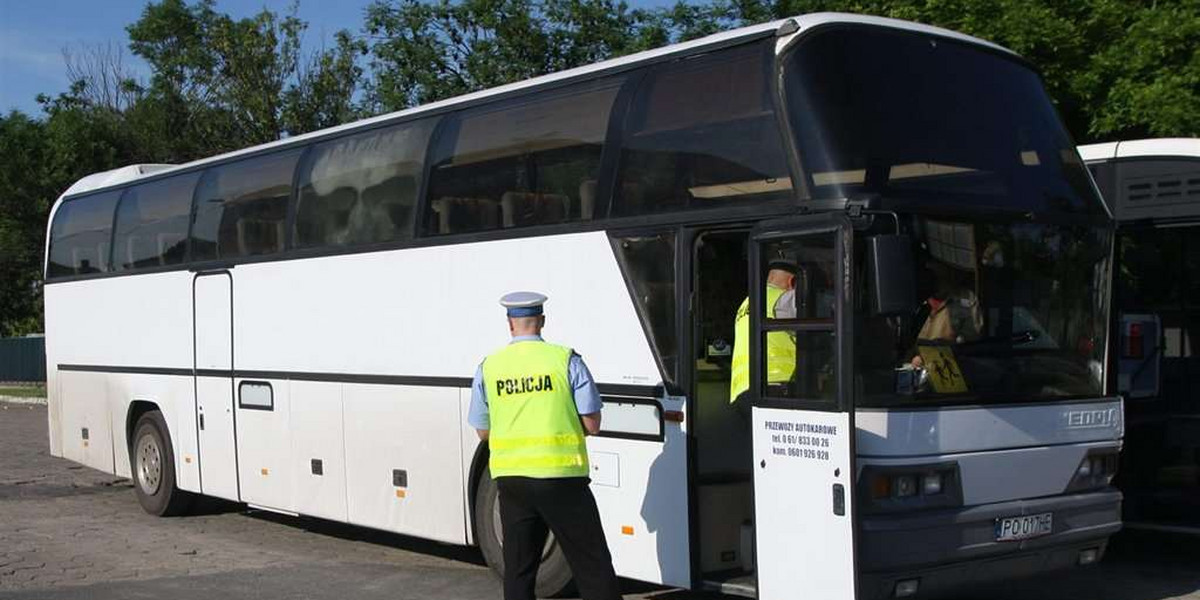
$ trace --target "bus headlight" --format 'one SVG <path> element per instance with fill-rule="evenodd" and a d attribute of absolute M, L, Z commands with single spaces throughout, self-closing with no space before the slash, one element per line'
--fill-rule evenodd
<path fill-rule="evenodd" d="M 939 472 L 934 472 L 922 476 L 922 494 L 929 496 L 936 495 L 942 493 L 943 485 L 943 474 Z"/>
<path fill-rule="evenodd" d="M 907 465 L 899 466 L 865 465 L 860 475 L 859 488 L 865 512 L 885 512 L 923 508 L 961 506 L 961 487 L 959 480 L 957 463 L 950 462 L 926 465 Z"/>
<path fill-rule="evenodd" d="M 1110 485 L 1117 472 L 1119 464 L 1119 451 L 1115 448 L 1091 449 L 1082 459 L 1071 481 L 1066 490 L 1068 493 L 1100 488 Z"/>

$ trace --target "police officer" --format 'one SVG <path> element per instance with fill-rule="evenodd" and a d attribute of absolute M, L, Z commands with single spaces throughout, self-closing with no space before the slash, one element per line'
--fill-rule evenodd
<path fill-rule="evenodd" d="M 548 529 L 556 535 L 583 600 L 619 600 L 617 580 L 594 498 L 590 491 L 585 436 L 599 433 L 602 405 L 597 388 L 582 358 L 570 348 L 551 344 L 542 339 L 544 295 L 532 292 L 513 292 L 502 297 L 512 338 L 510 344 L 486 357 L 475 373 L 468 422 L 490 446 L 490 471 L 498 488 L 503 539 L 504 600 L 531 600 Z"/>
<path fill-rule="evenodd" d="M 796 314 L 795 303 L 795 285 L 797 264 L 783 258 L 769 263 L 766 281 L 765 298 L 767 309 L 766 318 L 794 318 Z M 731 369 L 730 403 L 737 403 L 741 395 L 748 390 L 750 377 L 749 354 L 750 339 L 748 310 L 749 302 L 748 296 L 739 307 L 735 317 L 735 336 Z M 768 383 L 787 383 L 794 373 L 796 361 L 796 345 L 791 333 L 785 332 L 772 332 L 767 334 L 766 355 Z M 738 403 L 739 410 L 747 410 L 746 402 Z"/>

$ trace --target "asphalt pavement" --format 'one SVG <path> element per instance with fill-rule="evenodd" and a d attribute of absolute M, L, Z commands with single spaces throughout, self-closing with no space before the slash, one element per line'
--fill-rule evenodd
<path fill-rule="evenodd" d="M 499 583 L 475 550 L 315 519 L 283 516 L 224 502 L 207 502 L 196 515 L 173 518 L 155 518 L 141 511 L 129 481 L 48 456 L 45 407 L 0 403 L 0 599 L 49 599 L 170 598 L 177 600 L 221 598 L 342 600 L 362 598 L 472 600 L 501 598 Z M 1039 578 L 970 590 L 956 600 L 1200 600 L 1200 538 L 1172 535 L 1123 533 L 1115 540 L 1107 560 L 1097 566 Z M 714 600 L 718 595 L 666 589 L 629 581 L 623 583 L 627 600 Z"/>

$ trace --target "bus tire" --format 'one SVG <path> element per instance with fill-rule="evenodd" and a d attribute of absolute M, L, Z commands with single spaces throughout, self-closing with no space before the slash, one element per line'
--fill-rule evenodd
<path fill-rule="evenodd" d="M 145 512 L 159 516 L 172 516 L 185 514 L 190 507 L 193 499 L 192 494 L 178 488 L 176 482 L 174 456 L 168 430 L 161 412 L 157 410 L 150 410 L 138 419 L 130 446 L 130 464 L 135 493 Z"/>
<path fill-rule="evenodd" d="M 498 491 L 495 481 L 490 475 L 490 471 L 485 468 L 476 490 L 474 506 L 476 529 L 476 539 L 486 562 L 499 577 L 503 578 L 504 564 L 499 509 Z M 561 548 L 550 533 L 537 575 L 536 586 L 536 596 L 540 598 L 551 598 L 561 596 L 573 590 L 572 581 L 573 577 Z"/>

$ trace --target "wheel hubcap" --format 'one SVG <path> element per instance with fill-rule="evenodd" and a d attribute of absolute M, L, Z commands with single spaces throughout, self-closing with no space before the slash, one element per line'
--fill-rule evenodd
<path fill-rule="evenodd" d="M 493 503 L 493 522 L 494 534 L 501 547 L 503 547 L 503 533 L 500 512 L 500 507 L 498 497 Z M 547 559 L 554 549 L 556 542 L 553 532 L 548 532 L 541 559 L 543 562 Z"/>
<path fill-rule="evenodd" d="M 161 484 L 162 468 L 162 453 L 156 440 L 152 435 L 146 434 L 139 439 L 136 450 L 137 464 L 137 478 L 140 489 L 147 495 L 154 495 L 158 491 Z"/>

